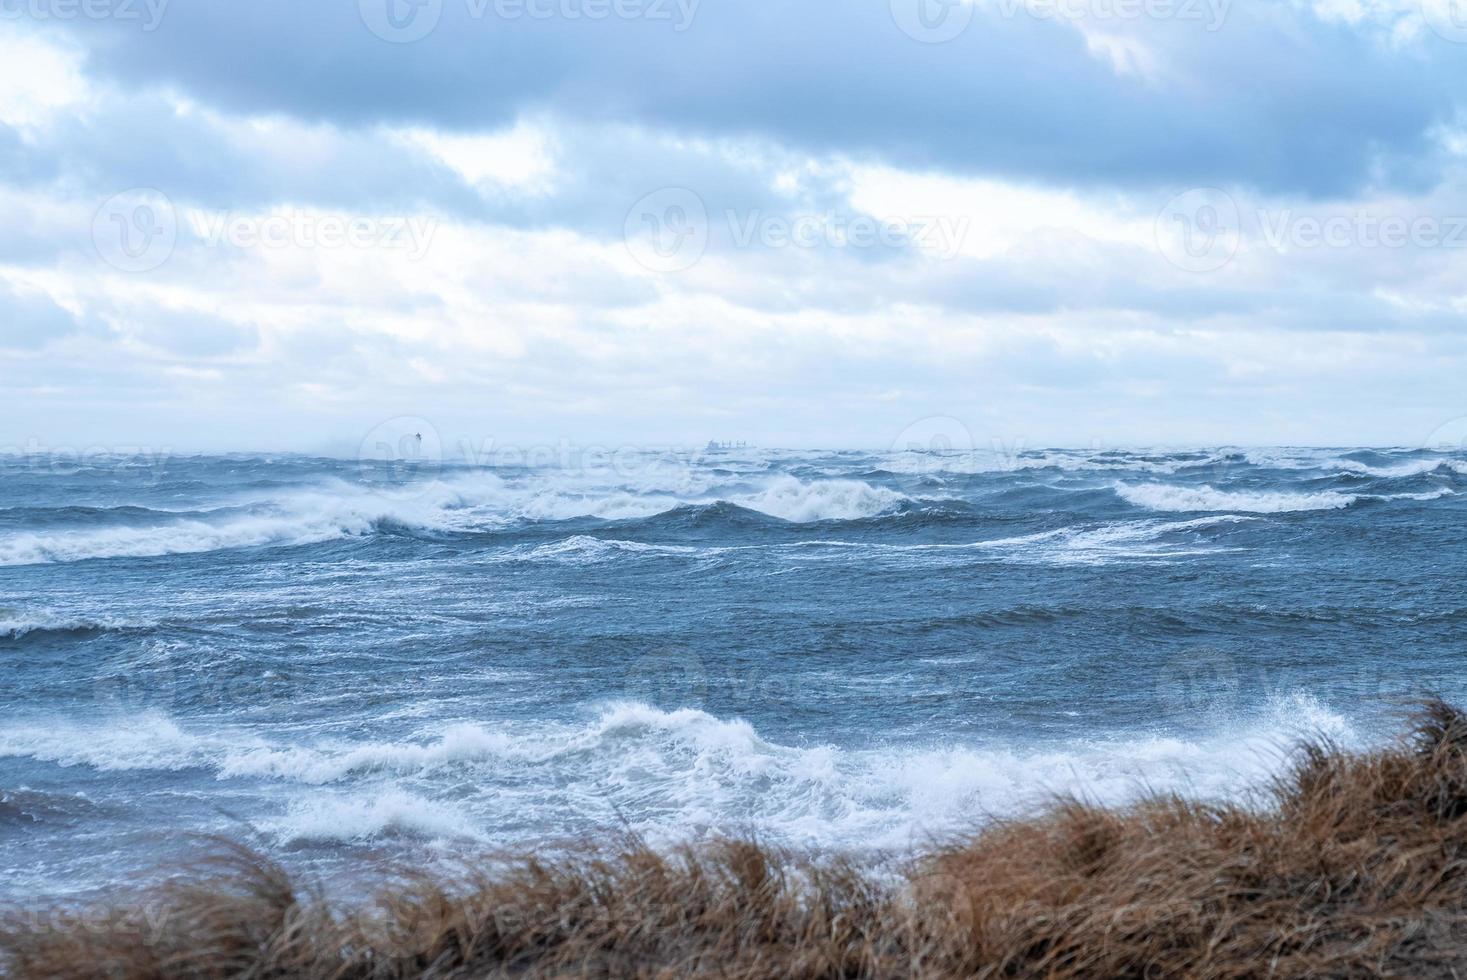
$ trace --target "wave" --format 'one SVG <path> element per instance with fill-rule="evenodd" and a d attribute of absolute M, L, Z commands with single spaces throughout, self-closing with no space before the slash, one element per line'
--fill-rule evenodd
<path fill-rule="evenodd" d="M 1400 500 L 1429 501 L 1455 495 L 1455 491 L 1445 487 L 1426 492 L 1389 494 L 1346 493 L 1330 490 L 1310 492 L 1270 491 L 1221 491 L 1210 486 L 1186 487 L 1164 484 L 1119 484 L 1114 491 L 1127 502 L 1154 510 L 1176 512 L 1237 511 L 1248 513 L 1284 513 L 1344 509 L 1364 500 Z"/>
<path fill-rule="evenodd" d="M 818 538 L 789 542 L 712 546 L 671 545 L 577 535 L 546 544 L 515 546 L 493 556 L 490 562 L 548 562 L 572 565 L 594 565 L 639 558 L 708 559 L 738 552 L 759 552 L 796 561 L 851 561 L 855 556 L 864 561 L 909 561 L 935 565 L 993 560 L 1024 564 L 1098 564 L 1127 559 L 1163 559 L 1218 552 L 1216 544 L 1193 533 L 1256 519 L 1245 515 L 1218 515 L 1185 521 L 1139 520 L 1054 529 L 1023 535 L 968 542 L 940 543 L 894 543 Z"/>
<path fill-rule="evenodd" d="M 0 565 L 50 564 L 100 558 L 132 558 L 207 552 L 233 548 L 312 544 L 347 536 L 369 534 L 382 520 L 405 514 L 377 504 L 359 489 L 343 487 L 333 493 L 296 494 L 276 502 L 260 503 L 250 510 L 231 505 L 190 519 L 161 522 L 146 527 L 133 524 L 65 530 L 13 533 L 0 539 Z"/>
<path fill-rule="evenodd" d="M 50 823 L 74 823 L 96 811 L 96 805 L 79 793 L 62 794 L 22 788 L 17 790 L 0 790 L 0 828 L 19 825 Z"/>
<path fill-rule="evenodd" d="M 19 532 L 0 537 L 0 565 L 43 564 L 107 558 L 135 558 L 251 547 L 308 545 L 357 536 L 368 536 L 391 526 L 441 532 L 472 532 L 503 529 L 519 522 L 562 521 L 586 517 L 613 521 L 655 517 L 684 507 L 729 504 L 793 523 L 862 519 L 888 512 L 912 500 L 899 492 L 853 480 L 802 481 L 785 474 L 736 492 L 686 498 L 616 489 L 586 489 L 542 483 L 517 485 L 488 473 L 380 492 L 344 482 L 231 506 L 193 518 L 143 526 L 133 524 L 81 529 Z"/>
<path fill-rule="evenodd" d="M 1129 452 L 1110 450 L 1055 450 L 944 452 L 905 451 L 886 455 L 878 463 L 886 472 L 916 475 L 952 474 L 957 475 L 999 474 L 1032 470 L 1057 470 L 1067 472 L 1130 472 L 1160 474 L 1174 474 L 1188 468 L 1211 466 L 1235 457 L 1225 451 Z"/>
<path fill-rule="evenodd" d="M 451 804 L 398 790 L 389 790 L 368 795 L 331 794 L 293 802 L 285 815 L 263 821 L 259 829 L 285 844 L 312 842 L 327 843 L 355 843 L 401 836 L 446 840 L 465 840 L 484 839 L 484 834 L 475 827 L 472 818 Z"/>
<path fill-rule="evenodd" d="M 890 511 L 902 504 L 911 502 L 911 498 L 895 491 L 854 480 L 825 480 L 807 484 L 792 477 L 780 477 L 758 492 L 730 499 L 728 502 L 794 523 L 808 523 L 836 520 L 853 520 L 873 517 Z"/>
<path fill-rule="evenodd" d="M 463 762 L 507 756 L 516 749 L 513 740 L 503 733 L 489 732 L 477 726 L 465 724 L 453 726 L 434 742 L 422 744 L 370 743 L 335 751 L 301 747 L 281 750 L 262 743 L 231 753 L 218 764 L 220 778 L 247 776 L 264 776 L 314 784 L 334 782 L 352 774 L 374 772 L 417 773 Z"/>
<path fill-rule="evenodd" d="M 1467 464 L 1460 461 L 1443 459 L 1411 460 L 1388 466 L 1373 466 L 1354 460 L 1343 459 L 1327 463 L 1328 468 L 1383 479 L 1400 479 L 1429 474 L 1444 473 L 1467 475 Z"/>
<path fill-rule="evenodd" d="M 767 547 L 792 553 L 813 561 L 828 557 L 846 557 L 856 551 L 869 560 L 885 556 L 919 556 L 924 563 L 942 562 L 944 556 L 955 562 L 996 560 L 1021 564 L 1099 564 L 1128 559 L 1162 559 L 1214 552 L 1219 549 L 1211 542 L 1191 533 L 1236 524 L 1256 519 L 1245 515 L 1221 515 L 1184 521 L 1136 520 L 1056 529 L 1015 536 L 960 543 L 898 544 L 817 539 Z"/>
<path fill-rule="evenodd" d="M 0 608 L 0 638 L 17 639 L 33 634 L 48 633 L 85 633 L 127 629 L 147 629 L 157 624 L 152 622 L 100 614 L 64 614 L 49 610 L 22 611 Z"/>
<path fill-rule="evenodd" d="M 1211 735 L 1190 739 L 1158 732 L 1058 743 L 880 745 L 862 748 L 783 745 L 764 736 L 745 720 L 720 718 L 693 708 L 665 711 L 636 701 L 610 704 L 586 724 L 523 723 L 490 727 L 464 722 L 411 741 L 282 745 L 252 734 L 191 735 L 158 715 L 91 729 L 46 725 L 0 729 L 0 753 L 114 770 L 208 768 L 221 780 L 266 779 L 288 788 L 281 813 L 264 821 L 261 828 L 283 840 L 356 841 L 401 834 L 503 841 L 554 827 L 567 835 L 624 821 L 657 842 L 683 840 L 710 833 L 755 832 L 770 840 L 824 846 L 900 848 L 972 829 L 984 819 L 1019 814 L 1061 793 L 1118 804 L 1147 791 L 1183 790 L 1205 798 L 1231 798 L 1279 767 L 1282 746 L 1300 736 L 1323 734 L 1348 747 L 1360 741 L 1348 721 L 1304 692 L 1276 698 L 1246 717 L 1222 721 Z"/>
<path fill-rule="evenodd" d="M 528 548 L 512 549 L 497 560 L 547 561 L 575 565 L 589 565 L 619 560 L 628 557 L 696 557 L 729 550 L 724 548 L 701 548 L 690 546 L 649 544 L 625 540 L 576 535 L 560 541 Z"/>
<path fill-rule="evenodd" d="M 1325 450 L 1211 450 L 1180 451 L 1050 450 L 1012 452 L 772 455 L 758 468 L 707 465 L 705 460 L 661 456 L 634 467 L 589 469 L 446 470 L 414 482 L 392 482 L 388 472 L 358 471 L 353 482 L 339 466 L 329 474 L 303 467 L 291 475 L 314 483 L 239 481 L 240 491 L 215 500 L 217 507 L 182 510 L 130 501 L 107 507 L 8 508 L 0 535 L 0 566 L 201 553 L 240 548 L 305 546 L 384 534 L 438 535 L 494 533 L 535 524 L 580 521 L 685 523 L 781 521 L 802 524 L 883 519 L 893 532 L 923 530 L 939 522 L 965 524 L 990 511 L 1083 510 L 1106 503 L 1112 492 L 1139 506 L 1170 512 L 1280 513 L 1344 508 L 1371 495 L 1339 489 L 1290 488 L 1286 482 L 1260 490 L 1228 490 L 1231 484 L 1176 486 L 1164 478 L 1171 473 L 1205 474 L 1210 466 L 1307 470 L 1344 482 L 1348 476 L 1395 479 L 1467 472 L 1467 462 L 1458 459 Z M 943 474 L 1021 471 L 1057 471 L 1053 487 L 1030 480 L 967 481 L 978 493 L 949 493 Z"/>
<path fill-rule="evenodd" d="M 1177 512 L 1222 511 L 1240 511 L 1248 513 L 1280 513 L 1321 510 L 1342 509 L 1356 502 L 1360 496 L 1331 491 L 1309 492 L 1260 491 L 1234 492 L 1217 490 L 1209 486 L 1184 487 L 1162 484 L 1121 484 L 1115 488 L 1117 494 L 1127 502 L 1154 510 Z"/>
<path fill-rule="evenodd" d="M 171 720 L 157 713 L 146 713 L 97 725 L 53 724 L 14 724 L 0 729 L 0 758 L 29 758 L 54 763 L 62 767 L 85 766 L 104 772 L 142 770 L 176 771 L 204 766 L 240 744 L 229 736 L 204 736 L 187 733 Z"/>

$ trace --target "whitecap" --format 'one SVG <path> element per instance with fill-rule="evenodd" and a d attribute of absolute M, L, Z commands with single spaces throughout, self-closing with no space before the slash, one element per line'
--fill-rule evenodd
<path fill-rule="evenodd" d="M 1185 487 L 1163 484 L 1119 484 L 1114 491 L 1127 502 L 1154 510 L 1175 512 L 1234 511 L 1249 513 L 1281 513 L 1305 511 L 1342 509 L 1356 502 L 1360 496 L 1331 491 L 1303 492 L 1271 491 L 1222 491 L 1209 486 Z"/>
<path fill-rule="evenodd" d="M 1349 749 L 1363 744 L 1349 720 L 1304 691 L 1282 693 L 1246 716 L 1221 716 L 1207 734 L 1186 736 L 1162 729 L 1067 741 L 949 741 L 843 747 L 830 744 L 783 744 L 762 734 L 745 719 L 719 717 L 694 708 L 663 710 L 638 702 L 612 703 L 587 722 L 460 723 L 401 742 L 288 744 L 240 733 L 189 734 L 161 717 L 86 727 L 35 725 L 0 730 L 0 752 L 112 770 L 211 768 L 220 780 L 261 779 L 277 784 L 283 811 L 264 820 L 263 828 L 284 840 L 361 840 L 402 833 L 511 843 L 626 823 L 658 843 L 750 830 L 769 840 L 813 846 L 898 848 L 976 829 L 987 818 L 1024 814 L 1063 793 L 1106 804 L 1122 804 L 1148 792 L 1180 792 L 1202 799 L 1243 799 L 1286 761 L 1288 746 L 1299 738 L 1322 735 Z"/>

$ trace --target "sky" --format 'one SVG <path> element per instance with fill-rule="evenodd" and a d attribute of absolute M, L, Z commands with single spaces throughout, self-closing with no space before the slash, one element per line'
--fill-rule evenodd
<path fill-rule="evenodd" d="M 713 438 L 787 447 L 884 448 L 931 442 L 983 448 L 1217 445 L 1427 445 L 1467 429 L 1467 0 L 318 0 L 0 0 L 0 451 L 265 450 L 349 453 L 384 432 L 424 431 L 447 446 L 699 446 Z"/>

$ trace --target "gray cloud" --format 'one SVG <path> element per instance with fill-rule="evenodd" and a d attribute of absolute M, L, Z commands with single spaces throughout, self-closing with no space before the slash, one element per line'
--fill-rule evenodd
<path fill-rule="evenodd" d="M 38 350 L 53 342 L 79 332 L 83 326 L 74 315 L 54 302 L 50 297 L 40 293 L 17 291 L 0 280 L 0 348 Z"/>
<path fill-rule="evenodd" d="M 90 71 L 134 85 L 165 85 L 224 108 L 363 127 L 387 121 L 480 130 L 504 125 L 526 112 L 547 111 L 588 120 L 615 120 L 708 135 L 762 135 L 801 150 L 866 155 L 898 163 L 1070 183 L 1247 183 L 1271 190 L 1322 194 L 1344 192 L 1376 179 L 1418 187 L 1434 178 L 1429 129 L 1456 116 L 1467 68 L 1455 46 L 1433 40 L 1403 51 L 1371 33 L 1318 21 L 1305 5 L 1224 5 L 1221 29 L 1202 20 L 1172 19 L 1093 24 L 1124 40 L 1154 48 L 1160 77 L 1115 71 L 1072 25 L 1022 14 L 1002 19 L 990 8 L 946 45 L 917 44 L 897 29 L 886 3 L 845 4 L 832 0 L 705 0 L 683 32 L 666 20 L 474 17 L 471 0 L 443 0 L 436 30 L 412 44 L 389 44 L 367 30 L 355 4 L 257 0 L 248 4 L 174 4 L 152 33 L 131 22 L 85 21 L 71 23 L 91 44 Z M 363 0 L 364 9 L 401 0 Z"/>

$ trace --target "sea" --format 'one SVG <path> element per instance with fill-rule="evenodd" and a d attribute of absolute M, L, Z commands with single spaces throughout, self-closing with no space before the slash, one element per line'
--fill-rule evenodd
<path fill-rule="evenodd" d="M 1467 700 L 1467 454 L 1459 450 L 1277 448 L 819 451 L 708 447 L 577 450 L 563 446 L 472 462 L 273 454 L 11 453 L 0 464 L 0 900 L 84 895 L 167 874 L 216 835 L 245 842 L 319 882 L 343 882 L 374 862 L 448 863 L 468 855 L 546 855 L 631 833 L 659 847 L 733 833 L 788 847 L 887 861 L 1071 797 L 1116 805 L 1158 791 L 1249 804 L 1305 738 L 1358 750 L 1387 743 L 1422 696 Z"/>

